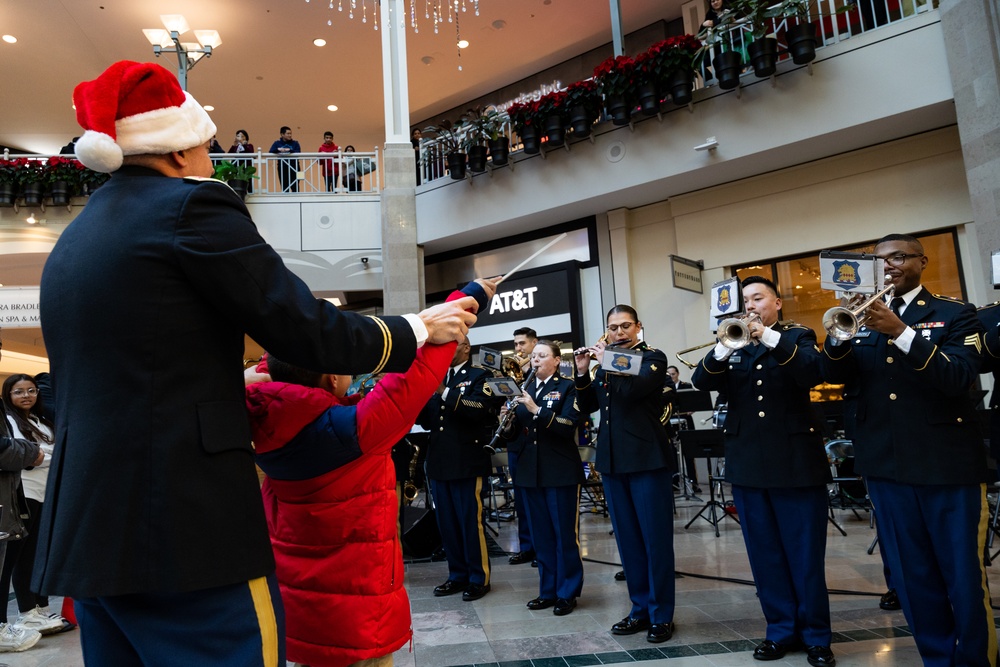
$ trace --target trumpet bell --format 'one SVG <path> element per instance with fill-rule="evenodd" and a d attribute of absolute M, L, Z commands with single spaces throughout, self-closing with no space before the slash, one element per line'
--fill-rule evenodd
<path fill-rule="evenodd" d="M 856 312 L 847 307 L 840 306 L 836 306 L 827 310 L 823 317 L 823 326 L 828 335 L 839 341 L 845 341 L 854 337 L 860 327 L 860 322 Z"/>
<path fill-rule="evenodd" d="M 745 320 L 741 318 L 729 318 L 722 321 L 718 327 L 717 334 L 719 342 L 725 347 L 729 349 L 736 350 L 741 349 L 750 343 L 752 339 L 749 328 Z"/>

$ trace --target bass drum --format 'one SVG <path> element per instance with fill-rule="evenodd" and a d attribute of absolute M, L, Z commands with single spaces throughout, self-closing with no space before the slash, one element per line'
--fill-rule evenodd
<path fill-rule="evenodd" d="M 713 421 L 713 427 L 717 429 L 724 429 L 724 427 L 728 411 L 728 405 L 719 405 L 713 412 L 712 423 Z"/>

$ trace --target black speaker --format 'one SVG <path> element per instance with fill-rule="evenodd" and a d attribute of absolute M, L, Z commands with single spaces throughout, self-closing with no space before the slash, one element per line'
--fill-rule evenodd
<path fill-rule="evenodd" d="M 441 547 L 442 542 L 433 509 L 415 508 L 404 505 L 403 512 L 403 531 L 402 544 L 404 555 L 411 558 L 429 558 L 435 551 Z"/>

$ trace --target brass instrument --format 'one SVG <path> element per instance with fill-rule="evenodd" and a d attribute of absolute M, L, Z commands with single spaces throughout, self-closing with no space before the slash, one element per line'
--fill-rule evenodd
<path fill-rule="evenodd" d="M 698 363 L 692 363 L 683 358 L 685 354 L 714 345 L 718 342 L 729 349 L 734 350 L 741 349 L 752 342 L 757 342 L 751 337 L 749 325 L 755 321 L 760 321 L 760 317 L 755 311 L 741 317 L 728 318 L 720 321 L 717 332 L 717 339 L 706 343 L 679 351 L 674 355 L 678 360 L 690 369 L 698 368 Z"/>
<path fill-rule="evenodd" d="M 501 372 L 505 375 L 512 378 L 520 385 L 523 381 L 524 377 L 524 370 L 525 362 L 531 361 L 522 358 L 517 353 L 512 356 L 504 357 L 501 362 Z"/>
<path fill-rule="evenodd" d="M 409 505 L 415 500 L 418 494 L 418 489 L 414 483 L 419 454 L 420 450 L 419 446 L 409 443 L 413 450 L 413 455 L 410 461 L 408 471 L 408 478 L 404 484 L 402 490 L 403 502 Z"/>
<path fill-rule="evenodd" d="M 874 302 L 884 297 L 891 301 L 894 293 L 894 285 L 890 284 L 885 288 L 867 299 L 862 295 L 854 295 L 844 301 L 842 305 L 833 307 L 826 311 L 823 317 L 823 326 L 829 336 L 841 341 L 847 340 L 855 336 L 857 332 L 867 319 L 866 311 Z M 887 275 L 886 282 L 891 278 Z"/>

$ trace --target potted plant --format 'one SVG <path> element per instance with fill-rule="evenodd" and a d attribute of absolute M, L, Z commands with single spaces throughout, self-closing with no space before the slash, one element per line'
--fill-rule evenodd
<path fill-rule="evenodd" d="M 86 196 L 93 194 L 99 188 L 111 178 L 110 174 L 99 172 L 89 169 L 85 169 L 83 173 L 82 182 L 83 189 Z"/>
<path fill-rule="evenodd" d="M 742 43 L 740 24 L 734 11 L 728 10 L 722 13 L 712 27 L 703 28 L 698 34 L 697 38 L 703 45 L 695 54 L 694 65 L 699 68 L 705 58 L 714 53 L 711 63 L 720 87 L 725 90 L 736 88 L 739 84 L 743 66 L 743 61 L 741 53 L 735 42 Z"/>
<path fill-rule="evenodd" d="M 661 78 L 653 54 L 649 51 L 638 53 L 634 60 L 636 74 L 638 78 L 636 89 L 636 99 L 643 114 L 647 116 L 655 115 L 660 112 L 661 92 Z"/>
<path fill-rule="evenodd" d="M 818 41 L 815 24 L 810 21 L 810 0 L 783 0 L 779 4 L 772 6 L 769 11 L 774 15 L 790 19 L 795 19 L 796 23 L 788 27 L 785 33 L 787 48 L 795 64 L 806 64 L 815 59 L 816 48 Z M 855 8 L 855 4 L 850 3 L 837 7 L 832 14 L 817 13 L 816 16 L 832 16 L 850 11 Z"/>
<path fill-rule="evenodd" d="M 42 160 L 25 159 L 17 173 L 20 192 L 26 206 L 41 206 L 44 194 L 45 172 Z"/>
<path fill-rule="evenodd" d="M 596 82 L 592 79 L 572 83 L 566 89 L 566 106 L 569 110 L 568 121 L 575 137 L 586 137 L 590 135 L 594 121 L 599 117 L 601 106 L 601 100 Z"/>
<path fill-rule="evenodd" d="M 21 168 L 26 159 L 22 158 L 4 159 L 0 158 L 0 207 L 11 207 L 14 205 L 18 191 L 19 179 L 18 175 Z"/>
<path fill-rule="evenodd" d="M 526 154 L 536 154 L 540 152 L 540 136 L 537 113 L 538 107 L 538 102 L 530 102 L 526 103 L 514 103 L 507 108 L 507 113 L 513 128 L 523 144 L 523 149 Z"/>
<path fill-rule="evenodd" d="M 483 131 L 487 139 L 490 158 L 494 166 L 504 166 L 508 164 L 509 154 L 509 139 L 505 131 L 505 127 L 507 123 L 507 117 L 496 108 L 491 106 L 483 114 Z"/>
<path fill-rule="evenodd" d="M 732 0 L 734 11 L 743 16 L 752 36 L 752 40 L 747 47 L 747 52 L 756 76 L 762 78 L 770 77 L 776 71 L 777 61 L 777 40 L 772 36 L 767 36 L 774 31 L 774 17 L 780 14 L 771 10 L 771 0 Z"/>
<path fill-rule="evenodd" d="M 462 180 L 466 177 L 467 155 L 462 150 L 464 140 L 459 131 L 462 125 L 461 120 L 453 124 L 450 120 L 445 119 L 435 126 L 429 126 L 422 131 L 426 135 L 430 135 L 435 138 L 440 153 L 446 157 L 451 178 L 455 180 Z"/>
<path fill-rule="evenodd" d="M 538 117 L 542 119 L 544 132 L 549 146 L 556 147 L 562 146 L 565 142 L 565 120 L 568 115 L 567 94 L 563 91 L 553 91 L 541 97 L 538 101 Z"/>
<path fill-rule="evenodd" d="M 45 180 L 49 187 L 49 194 L 53 201 L 53 205 L 61 206 L 68 205 L 72 197 L 81 193 L 85 168 L 76 158 L 68 158 L 60 155 L 56 155 L 48 158 L 45 164 Z"/>
<path fill-rule="evenodd" d="M 222 160 L 215 165 L 215 172 L 213 177 L 219 180 L 226 182 L 244 201 L 249 191 L 249 187 L 251 180 L 257 178 L 256 173 L 256 168 L 250 162 L 244 161 L 233 162 L 228 160 Z"/>
<path fill-rule="evenodd" d="M 480 107 L 469 108 L 462 118 L 463 126 L 467 129 L 463 139 L 463 144 L 468 154 L 468 169 L 474 173 L 480 173 L 486 170 L 488 134 L 486 112 L 481 111 Z"/>
<path fill-rule="evenodd" d="M 627 56 L 610 57 L 595 68 L 594 75 L 598 88 L 604 99 L 606 108 L 615 125 L 626 125 L 630 123 L 631 109 L 634 103 L 634 93 L 636 81 L 635 66 L 634 60 Z"/>
<path fill-rule="evenodd" d="M 694 78 L 694 59 L 701 46 L 697 38 L 686 34 L 669 38 L 652 45 L 648 50 L 649 58 L 646 67 L 659 83 L 661 92 L 669 92 L 675 104 L 685 105 L 691 102 Z"/>

